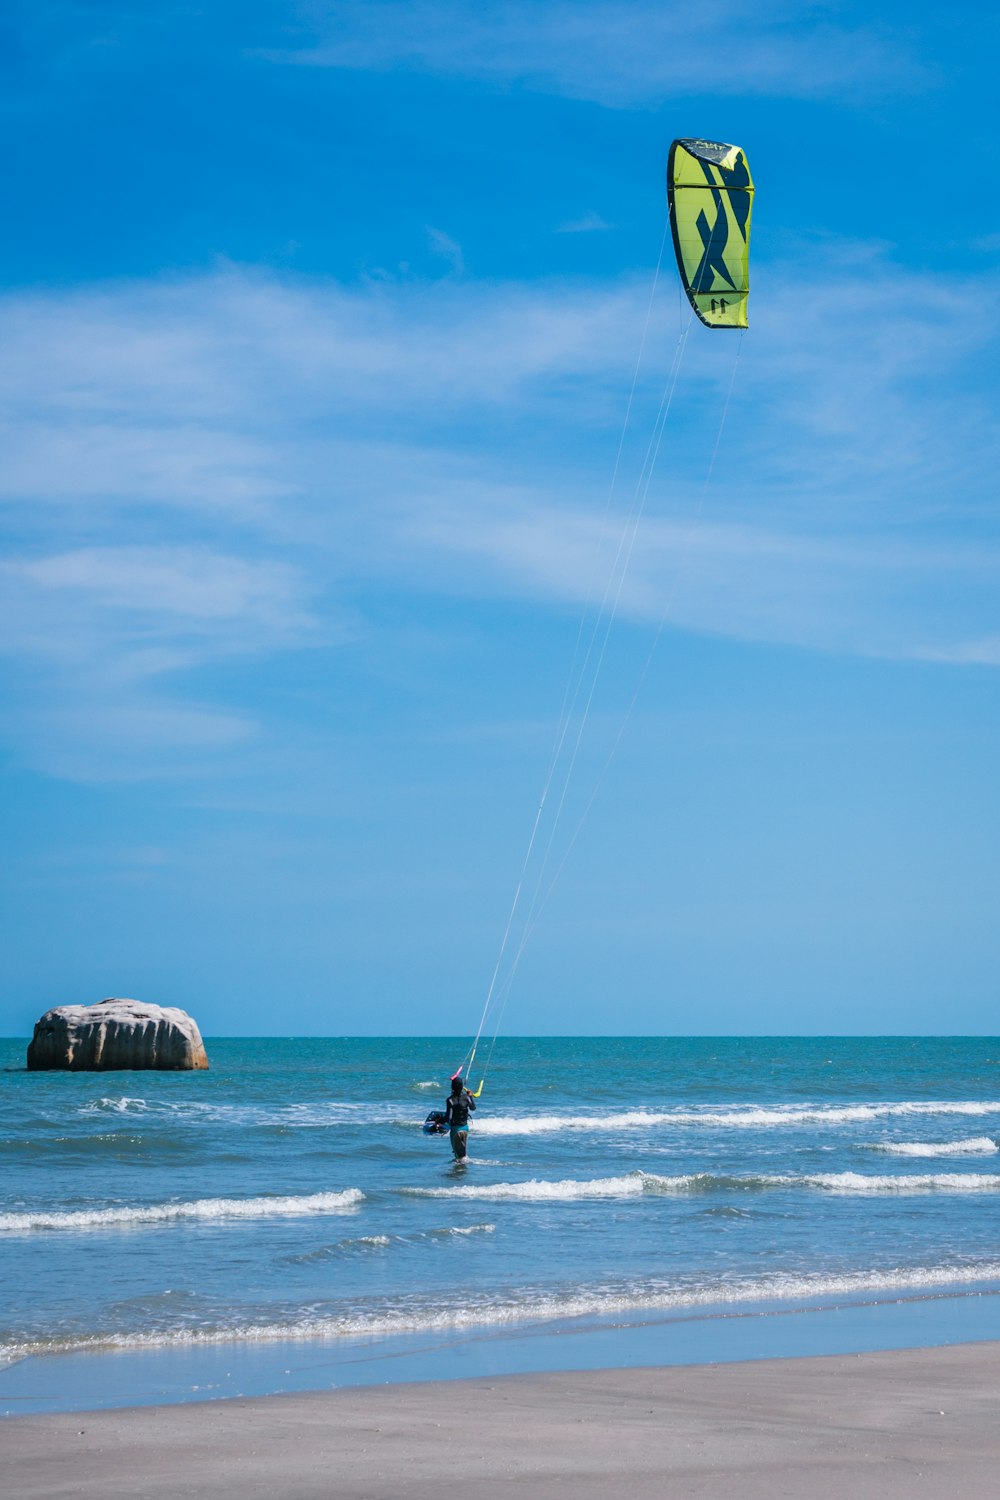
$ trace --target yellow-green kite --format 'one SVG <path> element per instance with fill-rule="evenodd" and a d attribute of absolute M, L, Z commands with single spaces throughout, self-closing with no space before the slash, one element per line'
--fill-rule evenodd
<path fill-rule="evenodd" d="M 749 240 L 754 188 L 744 153 L 738 146 L 701 139 L 684 138 L 673 141 L 668 157 L 667 182 L 669 215 L 679 271 L 689 302 L 701 321 L 710 328 L 746 328 L 749 287 Z"/>

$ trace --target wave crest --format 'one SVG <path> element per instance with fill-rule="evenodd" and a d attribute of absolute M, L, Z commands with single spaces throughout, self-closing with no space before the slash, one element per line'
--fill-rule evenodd
<path fill-rule="evenodd" d="M 408 1195 L 494 1201 L 561 1202 L 586 1199 L 635 1197 L 645 1194 L 702 1194 L 731 1191 L 765 1192 L 769 1189 L 811 1189 L 845 1194 L 914 1193 L 939 1191 L 957 1193 L 1000 1191 L 1000 1175 L 967 1173 L 877 1175 L 852 1172 L 833 1173 L 726 1175 L 699 1173 L 670 1176 L 638 1171 L 626 1175 L 588 1180 L 548 1180 L 532 1179 L 518 1183 L 466 1184 L 444 1187 L 417 1187 L 400 1189 Z"/>
<path fill-rule="evenodd" d="M 636 1110 L 594 1115 L 549 1113 L 526 1116 L 495 1116 L 476 1120 L 476 1134 L 531 1135 L 563 1131 L 600 1132 L 668 1125 L 755 1129 L 814 1124 L 827 1125 L 862 1123 L 885 1118 L 912 1116 L 987 1116 L 1000 1113 L 1000 1101 L 900 1101 L 842 1105 L 735 1106 L 721 1110 Z"/>
<path fill-rule="evenodd" d="M 81 1107 L 81 1113 L 99 1113 L 103 1112 L 120 1113 L 142 1113 L 148 1109 L 147 1101 L 139 1097 L 120 1096 L 116 1097 L 103 1097 L 88 1102 Z"/>
<path fill-rule="evenodd" d="M 252 1323 L 236 1326 L 172 1329 L 129 1334 L 86 1334 L 71 1338 L 0 1344 L 0 1358 L 14 1358 L 36 1353 L 108 1348 L 140 1349 L 381 1336 L 494 1326 L 530 1325 L 539 1321 L 613 1315 L 642 1315 L 708 1307 L 726 1308 L 749 1303 L 788 1302 L 845 1295 L 857 1295 L 942 1292 L 1000 1282 L 1000 1262 L 983 1262 L 972 1265 L 940 1265 L 840 1273 L 784 1274 L 703 1285 L 608 1287 L 562 1293 L 542 1293 L 531 1300 L 490 1298 L 437 1307 L 388 1308 L 365 1313 L 292 1318 L 282 1323 Z"/>
<path fill-rule="evenodd" d="M 213 1198 L 186 1202 L 55 1212 L 0 1213 L 0 1232 L 17 1233 L 45 1230 L 72 1230 L 137 1226 L 187 1220 L 220 1221 L 342 1212 L 354 1209 L 365 1197 L 360 1189 L 351 1188 L 341 1191 L 298 1196 L 233 1199 Z"/>
<path fill-rule="evenodd" d="M 948 1157 L 966 1155 L 984 1155 L 1000 1153 L 1000 1146 L 994 1138 L 983 1136 L 948 1142 L 884 1142 L 874 1143 L 870 1149 L 889 1154 L 911 1157 Z"/>

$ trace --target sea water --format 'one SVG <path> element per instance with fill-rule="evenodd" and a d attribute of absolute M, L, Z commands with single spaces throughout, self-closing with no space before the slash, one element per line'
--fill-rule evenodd
<path fill-rule="evenodd" d="M 23 1070 L 24 1043 L 0 1041 L 0 1356 L 7 1361 L 88 1351 L 223 1350 L 228 1364 L 244 1349 L 288 1343 L 328 1350 L 409 1337 L 537 1331 L 609 1319 L 633 1321 L 821 1305 L 833 1298 L 884 1302 L 1000 1289 L 1000 1041 L 980 1038 L 499 1039 L 472 1125 L 468 1166 L 453 1164 L 447 1138 L 422 1135 L 422 1119 L 442 1102 L 466 1041 L 398 1039 L 211 1039 L 207 1073 L 29 1074 Z"/>

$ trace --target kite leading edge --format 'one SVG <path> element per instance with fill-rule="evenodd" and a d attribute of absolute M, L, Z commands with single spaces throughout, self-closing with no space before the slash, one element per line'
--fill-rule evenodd
<path fill-rule="evenodd" d="M 749 287 L 749 240 L 754 188 L 745 156 L 740 147 L 703 139 L 683 138 L 673 141 L 668 157 L 667 190 L 670 222 L 679 272 L 691 306 L 703 324 L 711 328 L 746 328 Z"/>

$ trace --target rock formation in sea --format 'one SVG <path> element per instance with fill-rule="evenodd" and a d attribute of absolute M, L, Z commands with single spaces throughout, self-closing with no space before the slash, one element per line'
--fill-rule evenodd
<path fill-rule="evenodd" d="M 27 1070 L 206 1069 L 209 1065 L 199 1028 L 193 1018 L 181 1009 L 137 1002 L 133 999 L 111 998 L 92 1006 L 68 1005 L 50 1009 L 37 1021 L 27 1055 Z"/>

